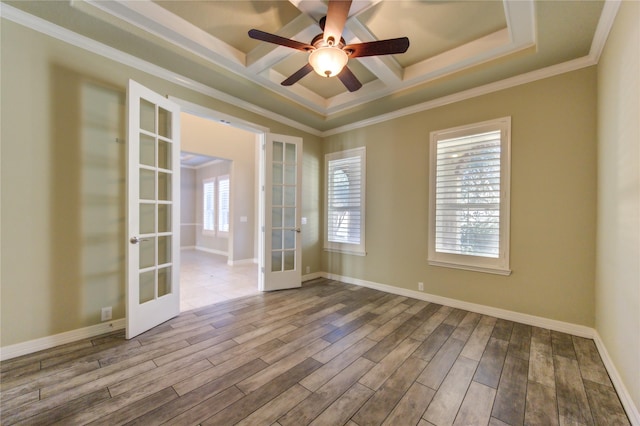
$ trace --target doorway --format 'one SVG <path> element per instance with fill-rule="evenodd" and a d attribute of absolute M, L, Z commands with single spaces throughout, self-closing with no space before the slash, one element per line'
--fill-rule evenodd
<path fill-rule="evenodd" d="M 234 160 L 231 175 L 231 204 L 230 225 L 234 232 L 229 241 L 229 266 L 251 261 L 259 265 L 257 287 L 260 292 L 301 287 L 302 231 L 302 193 L 303 138 L 271 133 L 269 129 L 178 98 L 168 97 L 181 107 L 181 144 L 182 150 Z M 234 157 L 232 151 L 244 145 L 244 159 Z M 214 153 L 212 139 L 232 142 L 218 144 Z"/>
<path fill-rule="evenodd" d="M 181 208 L 181 260 L 180 264 L 181 312 L 194 309 L 231 299 L 258 293 L 257 224 L 258 195 L 256 138 L 254 134 L 222 124 L 214 120 L 181 113 L 182 136 L 180 200 Z"/>

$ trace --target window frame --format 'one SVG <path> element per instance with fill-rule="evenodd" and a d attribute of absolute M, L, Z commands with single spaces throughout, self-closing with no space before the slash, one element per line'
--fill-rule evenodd
<path fill-rule="evenodd" d="M 429 163 L 429 214 L 428 261 L 429 265 L 453 268 L 504 275 L 510 275 L 510 185 L 511 163 L 511 117 L 504 117 L 496 119 L 430 132 Z M 447 253 L 436 250 L 436 209 L 437 161 L 438 141 L 464 137 L 499 130 L 500 132 L 500 203 L 499 212 L 500 216 L 499 237 L 499 253 L 497 258 L 472 255 Z"/>
<path fill-rule="evenodd" d="M 224 237 L 228 236 L 230 229 L 230 210 L 231 196 L 230 175 L 221 175 L 216 178 L 216 205 L 215 216 L 217 228 L 216 229 L 219 236 Z M 227 192 L 227 212 L 226 229 L 222 229 L 221 223 L 222 215 L 221 217 L 220 182 L 220 181 L 226 180 L 228 185 Z"/>
<path fill-rule="evenodd" d="M 324 170 L 325 174 L 324 197 L 325 228 L 324 233 L 324 250 L 328 251 L 361 256 L 366 256 L 365 236 L 366 220 L 365 221 L 366 211 L 366 147 L 360 147 L 341 151 L 325 154 L 325 159 Z M 359 157 L 361 170 L 360 193 L 360 227 L 359 244 L 344 242 L 329 241 L 329 188 L 330 184 L 329 179 L 329 166 L 331 161 L 349 159 L 347 158 Z"/>
<path fill-rule="evenodd" d="M 230 175 L 221 175 L 208 178 L 202 179 L 202 211 L 203 215 L 202 226 L 202 234 L 206 236 L 220 238 L 228 238 L 230 230 L 230 219 L 231 215 L 230 211 L 231 197 L 231 188 Z M 220 180 L 227 180 L 229 183 L 228 194 L 228 216 L 227 223 L 228 229 L 226 230 L 221 229 L 220 222 L 221 217 L 220 214 Z M 207 220 L 206 198 L 207 194 L 206 188 L 208 184 L 213 184 L 212 199 L 213 206 L 212 211 L 212 229 L 206 228 Z"/>
<path fill-rule="evenodd" d="M 202 226 L 202 234 L 208 236 L 215 236 L 216 232 L 216 222 L 217 217 L 216 212 L 216 200 L 217 190 L 216 177 L 208 178 L 202 180 L 202 211 L 203 215 Z M 211 210 L 207 209 L 207 185 L 212 185 L 212 201 L 211 199 L 212 206 Z M 207 219 L 209 210 L 212 216 L 211 221 L 212 227 L 207 229 Z"/>

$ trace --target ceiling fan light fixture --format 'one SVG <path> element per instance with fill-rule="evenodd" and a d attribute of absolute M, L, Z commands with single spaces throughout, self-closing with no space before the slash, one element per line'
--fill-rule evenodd
<path fill-rule="evenodd" d="M 338 47 L 327 46 L 325 47 L 320 47 L 311 52 L 309 56 L 309 63 L 313 68 L 316 73 L 324 77 L 331 77 L 340 73 L 348 61 L 348 54 Z"/>

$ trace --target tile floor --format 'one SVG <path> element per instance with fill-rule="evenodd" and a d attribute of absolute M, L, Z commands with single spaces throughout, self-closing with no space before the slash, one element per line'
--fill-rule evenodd
<path fill-rule="evenodd" d="M 181 301 L 180 308 L 182 312 L 202 307 L 208 305 L 244 296 L 258 294 L 257 282 L 258 278 L 258 264 L 244 264 L 232 266 L 227 265 L 227 257 L 196 250 L 181 250 L 180 286 L 181 292 Z"/>

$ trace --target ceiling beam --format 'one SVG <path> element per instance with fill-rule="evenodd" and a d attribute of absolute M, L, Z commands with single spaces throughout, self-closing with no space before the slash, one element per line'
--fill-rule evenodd
<path fill-rule="evenodd" d="M 326 3 L 322 1 L 296 0 L 289 0 L 289 2 L 297 8 L 303 14 L 310 16 L 318 22 L 322 17 L 326 16 L 328 8 Z M 357 0 L 352 2 L 348 16 L 349 18 L 358 15 L 381 1 L 382 0 Z"/>
<path fill-rule="evenodd" d="M 391 55 L 385 55 L 381 56 L 377 56 L 358 58 L 359 61 L 375 75 L 386 84 L 394 84 L 401 81 L 404 73 L 403 69 L 397 61 Z M 348 40 L 348 44 L 364 42 L 377 41 L 377 38 L 356 18 L 348 21 L 344 32 Z"/>
<path fill-rule="evenodd" d="M 271 43 L 263 42 L 246 54 L 246 63 L 247 71 L 253 73 L 258 74 L 280 62 L 292 54 L 305 54 L 303 52 Z M 283 27 L 276 35 L 287 38 L 307 43 L 311 41 L 314 36 L 320 33 L 320 29 L 315 21 L 306 15 L 301 14 Z"/>

